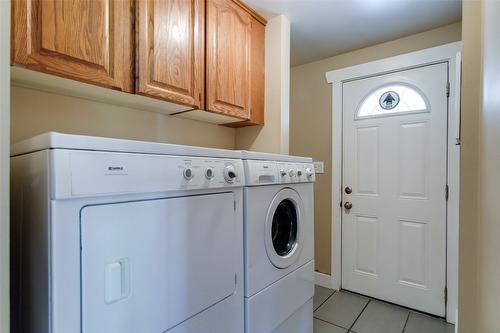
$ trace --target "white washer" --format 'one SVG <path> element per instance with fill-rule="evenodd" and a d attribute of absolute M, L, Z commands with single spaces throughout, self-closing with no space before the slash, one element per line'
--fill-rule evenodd
<path fill-rule="evenodd" d="M 243 283 L 243 224 L 242 219 L 243 167 L 239 152 L 153 143 L 48 133 L 14 145 L 12 149 L 12 266 L 13 332 L 32 333 L 158 333 L 198 333 L 205 332 L 232 333 L 244 331 Z"/>
<path fill-rule="evenodd" d="M 245 169 L 244 212 L 245 264 L 245 333 L 313 333 L 313 318 L 312 299 L 314 291 L 314 238 L 313 183 L 316 179 L 311 158 L 296 157 L 263 153 L 243 152 L 242 156 Z"/>

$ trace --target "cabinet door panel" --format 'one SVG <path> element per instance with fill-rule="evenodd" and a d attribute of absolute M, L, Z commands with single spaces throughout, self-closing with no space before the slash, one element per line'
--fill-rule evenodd
<path fill-rule="evenodd" d="M 252 19 L 250 15 L 238 5 L 229 0 L 207 0 L 207 110 L 214 112 L 227 114 L 245 119 L 249 119 L 251 100 L 250 69 L 251 49 L 251 26 Z"/>
<path fill-rule="evenodd" d="M 37 70 L 107 87 L 128 91 L 132 91 L 132 46 L 131 34 L 132 28 L 130 0 L 94 0 L 90 1 L 80 0 L 63 1 L 59 0 L 13 0 L 12 6 L 13 10 L 13 62 Z"/>
<path fill-rule="evenodd" d="M 251 70 L 251 83 L 252 99 L 250 121 L 254 124 L 264 125 L 265 83 L 265 26 L 261 23 L 254 19 L 252 20 L 252 41 Z"/>
<path fill-rule="evenodd" d="M 139 63 L 137 92 L 149 96 L 202 108 L 204 75 L 204 5 L 203 0 L 138 0 L 138 24 L 139 34 L 138 43 Z"/>

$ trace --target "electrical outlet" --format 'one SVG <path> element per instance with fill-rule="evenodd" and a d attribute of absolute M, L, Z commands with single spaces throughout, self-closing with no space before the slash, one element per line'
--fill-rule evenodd
<path fill-rule="evenodd" d="M 314 162 L 313 162 L 316 175 L 317 174 L 323 174 L 324 172 L 324 162 L 322 161 L 316 161 Z"/>

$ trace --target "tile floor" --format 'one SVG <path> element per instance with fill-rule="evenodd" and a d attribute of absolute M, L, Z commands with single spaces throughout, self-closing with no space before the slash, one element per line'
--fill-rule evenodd
<path fill-rule="evenodd" d="M 314 333 L 345 333 L 349 332 L 360 333 L 454 333 L 454 325 L 448 324 L 443 320 L 429 316 L 390 304 L 344 291 L 336 292 L 333 290 L 316 286 L 314 300 Z"/>

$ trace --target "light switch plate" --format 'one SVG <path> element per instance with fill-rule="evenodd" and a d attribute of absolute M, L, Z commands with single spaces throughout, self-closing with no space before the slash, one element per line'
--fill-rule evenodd
<path fill-rule="evenodd" d="M 324 162 L 322 161 L 316 161 L 314 162 L 313 162 L 316 175 L 317 174 L 323 174 L 324 172 Z"/>

